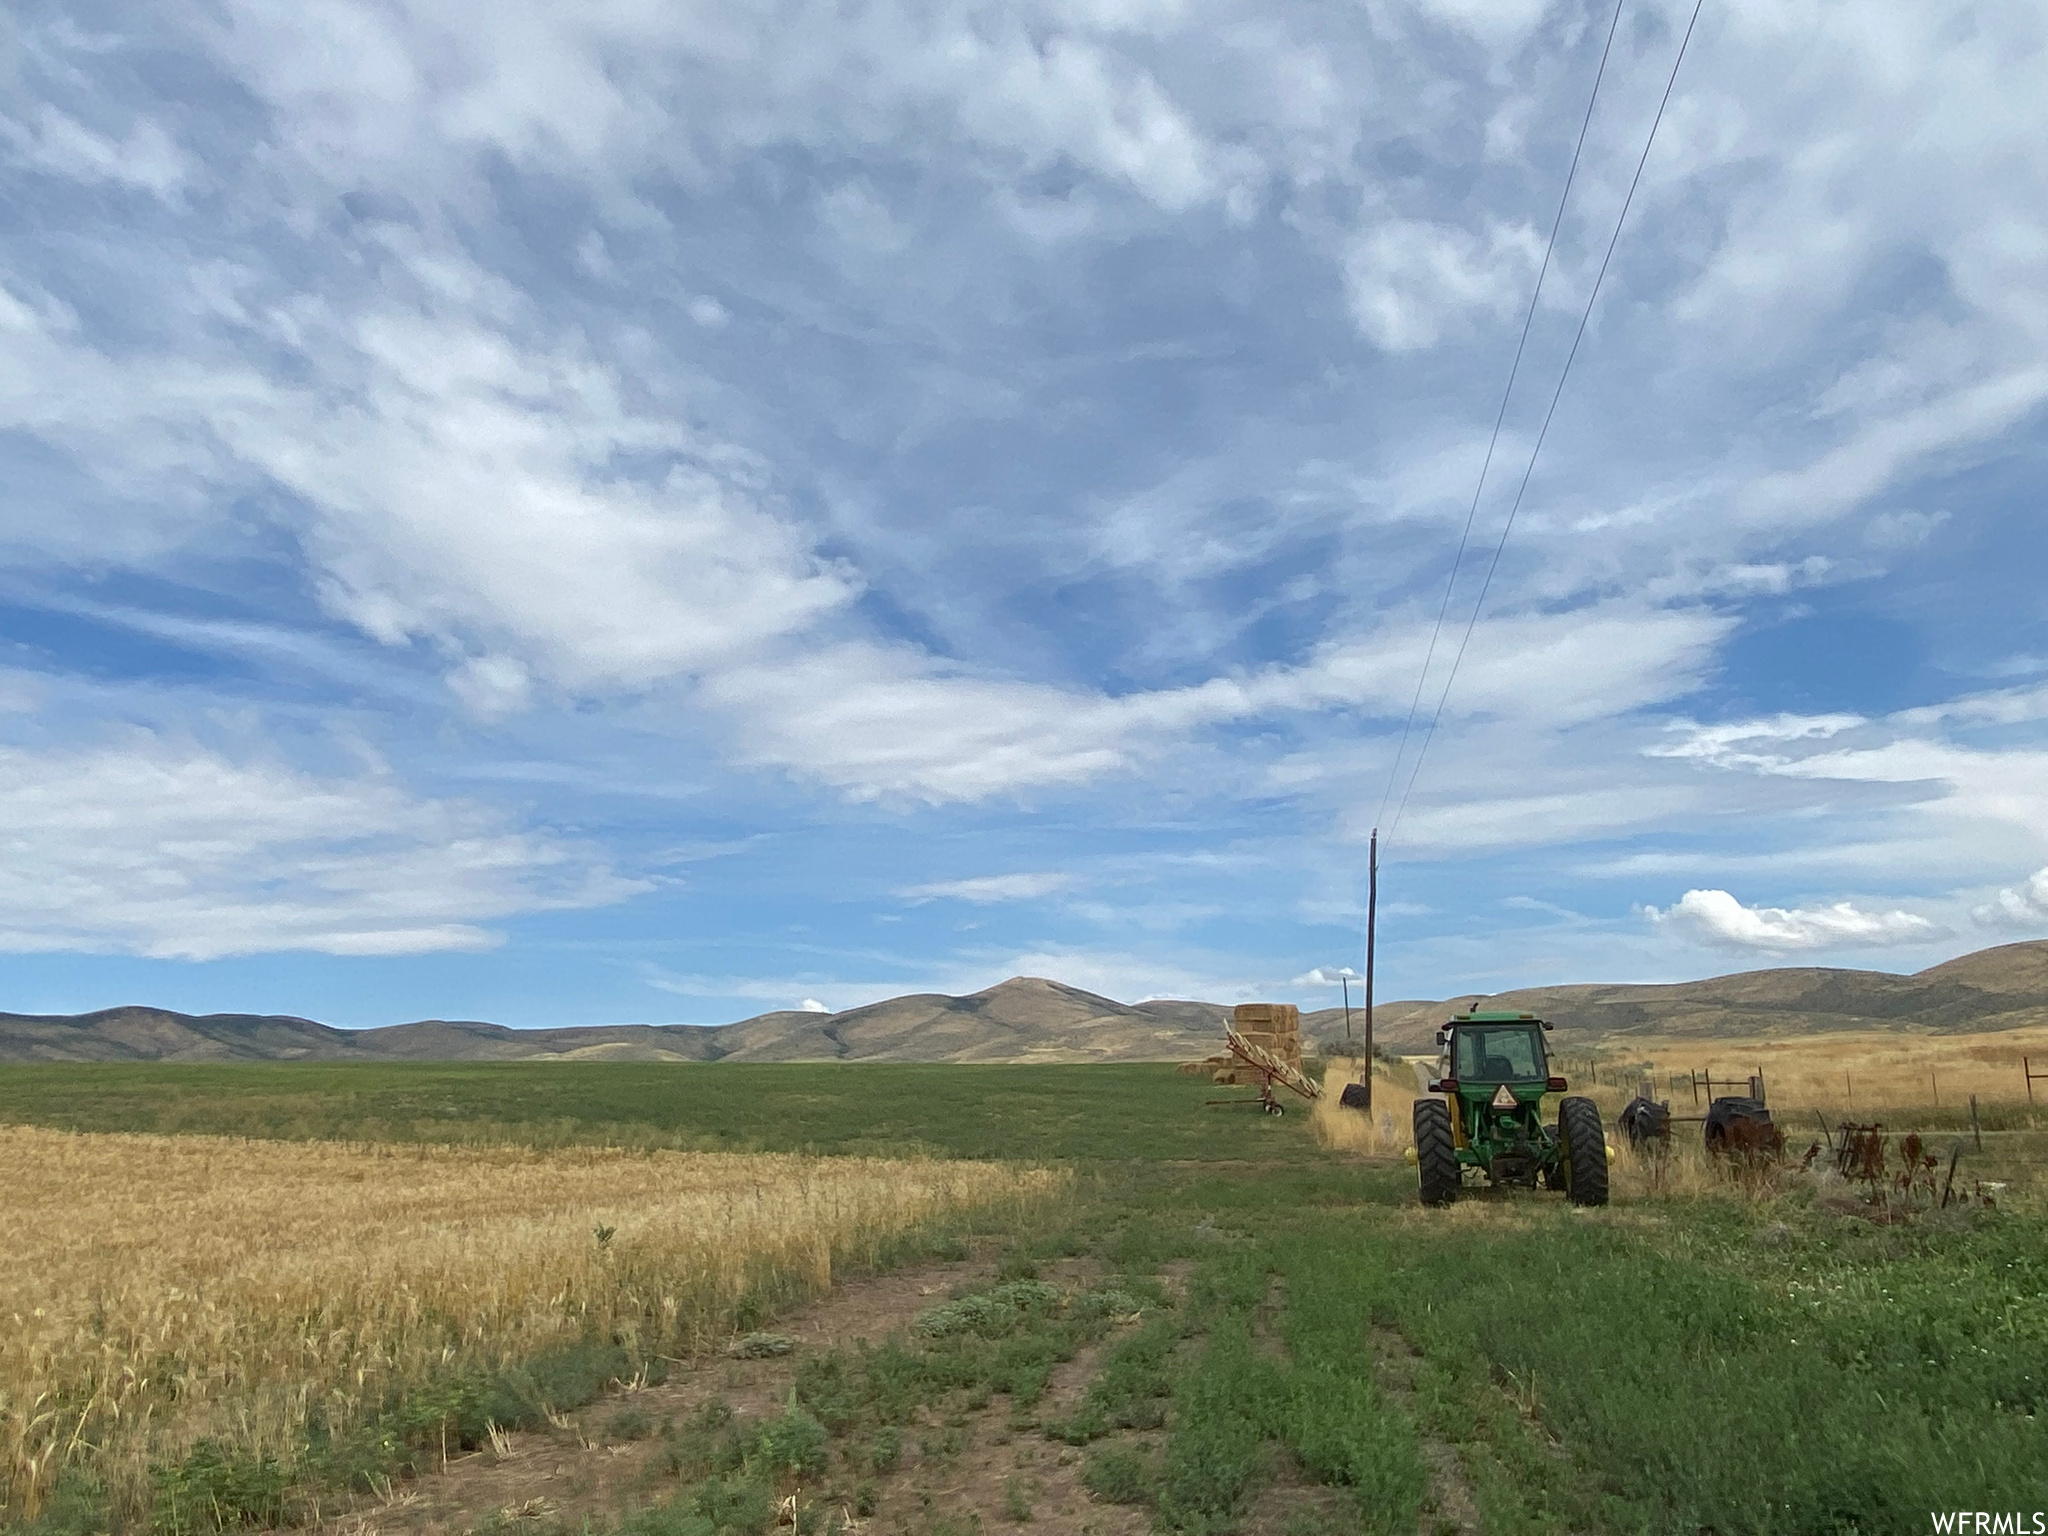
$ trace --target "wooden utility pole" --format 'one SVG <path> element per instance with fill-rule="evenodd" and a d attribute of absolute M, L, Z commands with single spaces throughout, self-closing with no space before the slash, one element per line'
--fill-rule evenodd
<path fill-rule="evenodd" d="M 1373 828 L 1370 838 L 1368 880 L 1368 913 L 1364 994 L 1366 1064 L 1363 1080 L 1367 1111 L 1371 1110 L 1373 1046 L 1374 1042 L 1373 1028 L 1376 934 L 1377 876 L 1377 828 Z"/>

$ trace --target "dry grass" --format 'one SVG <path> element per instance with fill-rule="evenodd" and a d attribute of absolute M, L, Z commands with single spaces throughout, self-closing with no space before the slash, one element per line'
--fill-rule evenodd
<path fill-rule="evenodd" d="M 1328 1063 L 1322 1082 L 1323 1096 L 1314 1102 L 1310 1124 L 1315 1137 L 1325 1147 L 1377 1155 L 1399 1156 L 1412 1142 L 1412 1105 L 1416 1096 L 1413 1073 L 1407 1068 L 1376 1061 L 1373 1074 L 1373 1109 L 1370 1113 L 1341 1107 L 1339 1097 L 1345 1084 L 1358 1082 L 1361 1062 L 1337 1057 Z"/>
<path fill-rule="evenodd" d="M 1763 1072 L 1769 1106 L 1787 1138 L 1787 1171 L 1796 1167 L 1810 1142 L 1826 1140 L 1822 1124 L 1881 1121 L 1893 1135 L 1918 1130 L 1943 1152 L 1961 1146 L 1956 1187 L 1967 1192 L 1993 1181 L 2002 1203 L 2035 1206 L 2048 1196 L 2048 1082 L 2035 1082 L 2036 1105 L 2027 1104 L 2021 1061 L 2031 1055 L 2036 1073 L 2048 1070 L 2048 1030 L 2030 1029 L 1957 1035 L 1885 1030 L 1778 1038 L 1625 1037 L 1592 1049 L 1552 1041 L 1551 1069 L 1569 1076 L 1572 1092 L 1598 1101 L 1614 1148 L 1613 1185 L 1616 1202 L 1758 1197 L 1787 1184 L 1786 1170 L 1759 1182 L 1706 1155 L 1699 1120 L 1681 1118 L 1664 1157 L 1636 1156 L 1619 1130 L 1618 1113 L 1644 1073 L 1679 1118 L 1702 1115 L 1710 1097 L 1703 1078 L 1711 1071 L 1714 1095 L 1745 1092 L 1749 1074 Z M 1378 1068 L 1374 1122 L 1336 1107 L 1334 1098 L 1355 1064 L 1338 1060 L 1330 1068 L 1327 1099 L 1317 1105 L 1315 1127 L 1323 1144 L 1382 1155 L 1400 1155 L 1413 1141 L 1407 1118 L 1414 1093 L 1409 1066 Z M 1967 1100 L 1977 1096 L 1983 1145 L 1972 1135 Z M 1699 1103 L 1694 1104 L 1687 1073 L 1702 1075 Z"/>
<path fill-rule="evenodd" d="M 614 1336 L 642 1355 L 689 1348 L 748 1290 L 778 1276 L 825 1288 L 834 1260 L 871 1258 L 907 1229 L 949 1210 L 1043 1197 L 1062 1176 L 980 1163 L 693 1153 L 355 1146 L 64 1132 L 3 1126 L 0 1133 L 0 1443 L 0 1524 L 30 1517 L 61 1465 L 77 1459 L 133 1491 L 149 1457 L 176 1456 L 200 1436 L 221 1435 L 255 1451 L 287 1452 L 315 1404 L 338 1423 L 451 1366 L 498 1363 L 593 1334 Z"/>
<path fill-rule="evenodd" d="M 1906 1111 L 1957 1110 L 1974 1094 L 1981 1108 L 2027 1106 L 2021 1059 L 2031 1056 L 2036 1073 L 2048 1071 L 2048 1028 L 1973 1034 L 1937 1034 L 1896 1030 L 1833 1033 L 1785 1038 L 1717 1039 L 1648 1036 L 1606 1041 L 1599 1053 L 1602 1083 L 1595 1095 L 1618 1102 L 1633 1087 L 1635 1066 L 1649 1063 L 1659 1097 L 1691 1109 L 1691 1091 L 1684 1074 L 1712 1072 L 1716 1093 L 1745 1091 L 1721 1086 L 1719 1079 L 1742 1081 L 1761 1069 L 1773 1109 L 1821 1111 L 1831 1119 L 1867 1120 Z M 1559 1067 L 1583 1073 L 1583 1058 L 1574 1047 L 1552 1047 Z M 2048 1114 L 2048 1082 L 2035 1082 L 2036 1107 Z"/>

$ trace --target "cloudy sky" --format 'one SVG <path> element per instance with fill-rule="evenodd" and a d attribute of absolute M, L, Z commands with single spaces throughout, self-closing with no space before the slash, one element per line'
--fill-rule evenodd
<path fill-rule="evenodd" d="M 1787 962 L 1908 968 L 2048 930 L 2048 19 L 2032 0 L 1706 0 L 1564 391 L 1448 696 L 1442 691 L 1620 212 L 1692 7 L 1625 0 L 1489 470 L 1480 474 L 1613 13 L 1604 0 L 1099 0 L 426 4 L 408 0 L 172 0 L 146 7 L 25 3 L 0 26 L 0 1008 L 63 1011 L 120 1003 L 298 1012 L 350 1025 L 435 1015 L 533 1023 L 702 1021 L 1042 974 L 1121 997 L 1335 997 L 1305 973 L 1360 962 L 1366 834 L 1382 826 L 1384 991 L 1435 996 L 1556 980 L 1660 980 Z"/>

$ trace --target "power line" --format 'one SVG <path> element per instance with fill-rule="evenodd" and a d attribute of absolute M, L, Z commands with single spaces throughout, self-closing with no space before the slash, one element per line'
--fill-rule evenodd
<path fill-rule="evenodd" d="M 1399 824 L 1479 618 L 1488 593 L 1584 334 L 1675 84 L 1704 0 L 1696 2 L 1601 264 L 1508 515 L 1459 646 L 1388 832 L 1390 837 Z"/>
<path fill-rule="evenodd" d="M 1532 294 L 1474 493 L 1447 580 L 1445 590 L 1387 782 L 1375 824 L 1384 816 L 1415 719 L 1473 524 L 1512 393 L 1580 160 L 1619 20 L 1624 0 L 1616 0 L 1616 4 L 1536 282 Z"/>

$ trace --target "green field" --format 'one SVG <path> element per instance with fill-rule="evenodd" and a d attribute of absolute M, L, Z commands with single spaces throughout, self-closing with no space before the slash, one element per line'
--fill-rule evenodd
<path fill-rule="evenodd" d="M 846 1152 L 923 1148 L 936 1154 L 1066 1161 L 1077 1168 L 1076 1197 L 1023 1229 L 993 1234 L 1012 1280 L 1055 1255 L 1091 1254 L 1134 1295 L 1169 1270 L 1187 1273 L 1186 1296 L 1119 1344 L 1082 1412 L 1047 1431 L 1086 1448 L 1091 1487 L 1149 1508 L 1155 1529 L 1195 1536 L 1265 1530 L 1268 1489 L 1306 1481 L 1337 1492 L 1287 1524 L 1287 1536 L 1359 1531 L 1876 1533 L 1927 1529 L 1929 1511 L 2048 1509 L 2048 1222 L 2030 1209 L 1928 1210 L 1896 1223 L 1815 1201 L 1802 1183 L 1763 1198 L 1729 1186 L 1574 1213 L 1556 1196 L 1476 1197 L 1445 1213 L 1418 1210 L 1408 1169 L 1319 1149 L 1304 1119 L 1201 1107 L 1210 1085 L 1157 1067 L 519 1065 L 445 1067 L 26 1067 L 0 1074 L 0 1119 L 82 1129 L 205 1131 L 264 1136 L 564 1142 Z M 854 1355 L 814 1369 L 786 1427 L 821 1426 L 820 1466 L 854 1465 L 917 1392 L 1027 1393 L 1032 1371 L 1083 1323 L 1035 1321 L 1026 1305 L 999 1339 L 933 1346 L 894 1364 Z M 687 1488 L 631 1518 L 636 1536 L 749 1536 L 748 1515 L 717 1514 L 747 1459 L 705 1445 L 679 1455 Z M 1113 1436 L 1147 1402 L 1164 1432 L 1132 1449 Z M 1438 1509 L 1447 1455 L 1470 1511 Z M 91 1529 L 82 1505 L 53 1512 L 49 1532 Z"/>
<path fill-rule="evenodd" d="M 447 1065 L 269 1064 L 186 1066 L 106 1064 L 0 1066 L 0 1121 L 68 1129 L 227 1134 L 269 1138 L 503 1143 L 546 1146 L 591 1143 L 707 1150 L 886 1154 L 913 1150 L 941 1156 L 1026 1160 L 1233 1159 L 1300 1142 L 1293 1125 L 1256 1115 L 1189 1114 L 1211 1090 L 1161 1064 L 1103 1066 L 508 1063 Z"/>

